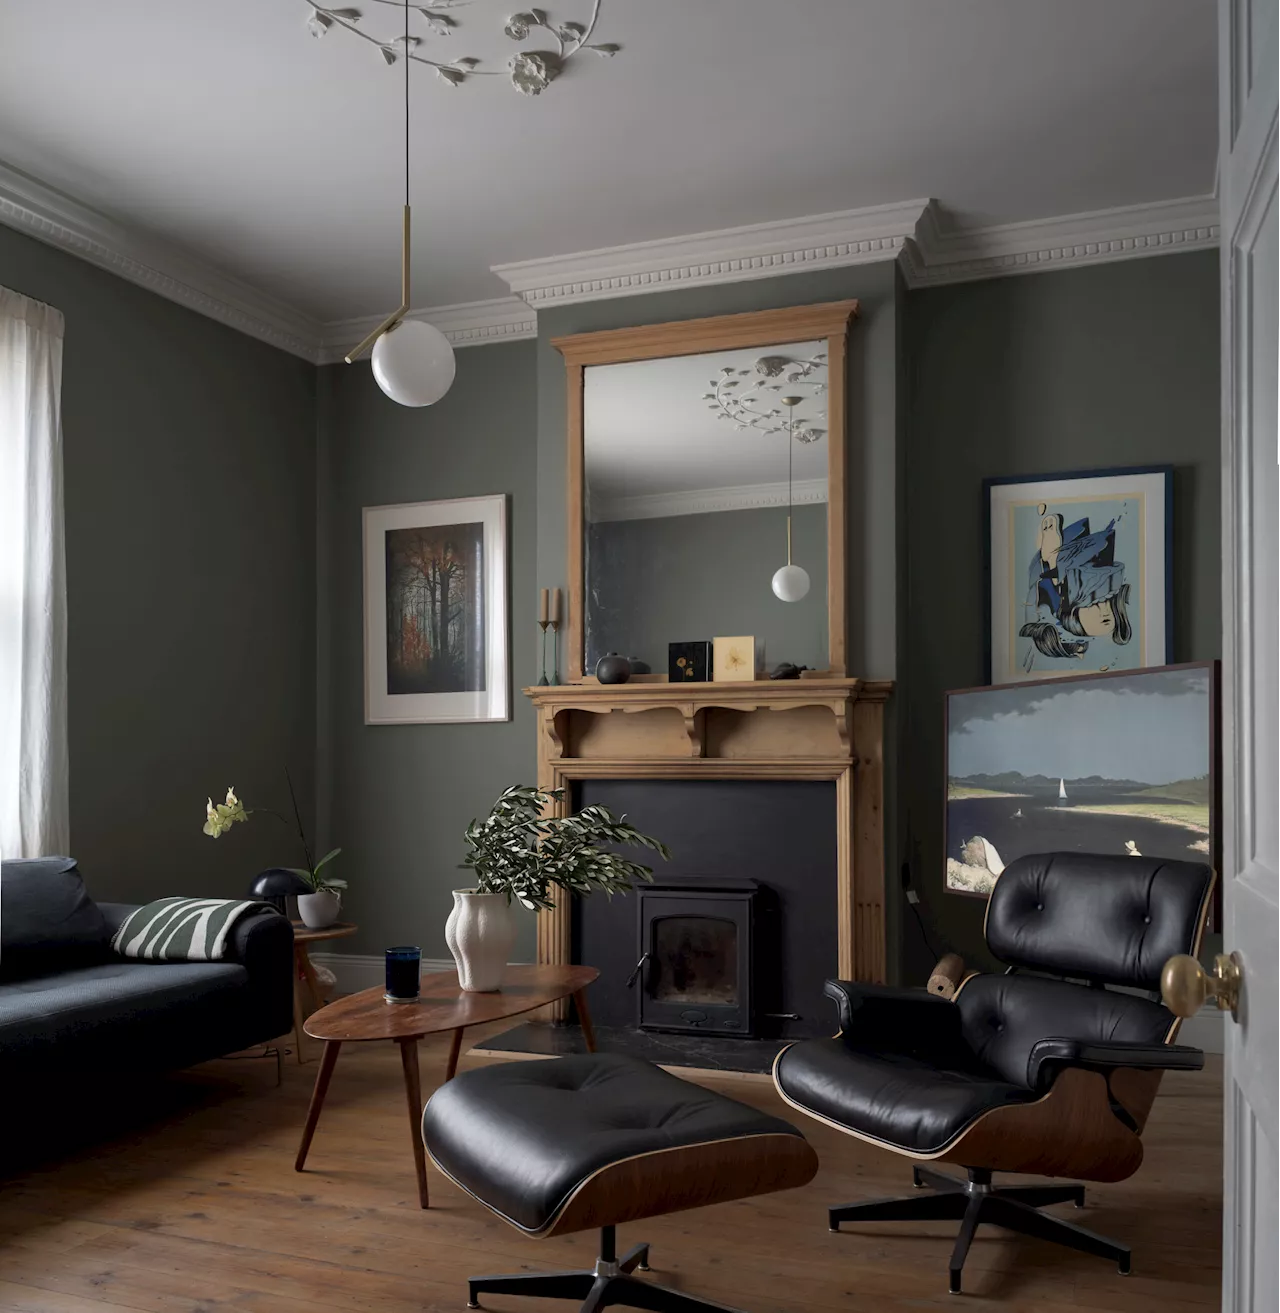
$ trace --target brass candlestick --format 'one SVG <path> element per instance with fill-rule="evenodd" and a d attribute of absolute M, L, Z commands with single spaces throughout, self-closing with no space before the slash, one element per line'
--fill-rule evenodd
<path fill-rule="evenodd" d="M 546 667 L 546 631 L 552 622 L 548 620 L 539 620 L 538 624 L 542 633 L 541 654 L 541 673 L 538 686 L 547 686 L 550 682 L 547 676 Z"/>

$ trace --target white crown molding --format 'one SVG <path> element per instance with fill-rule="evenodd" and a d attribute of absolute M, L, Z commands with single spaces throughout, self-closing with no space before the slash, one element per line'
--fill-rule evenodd
<path fill-rule="evenodd" d="M 661 518 L 730 511 L 786 506 L 788 498 L 788 484 L 783 482 L 734 486 L 606 499 L 592 499 L 588 508 L 590 519 L 595 523 Z M 823 478 L 794 481 L 792 501 L 795 505 L 826 503 L 828 497 L 827 479 Z"/>
<path fill-rule="evenodd" d="M 1219 239 L 1217 198 L 1204 196 L 968 230 L 949 228 L 934 201 L 917 200 L 494 266 L 515 296 L 413 311 L 411 316 L 436 324 L 457 347 L 537 337 L 536 310 L 544 307 L 898 259 L 908 287 L 922 287 L 1217 247 Z M 0 222 L 262 341 L 317 364 L 336 362 L 380 320 L 375 316 L 324 323 L 173 246 L 143 234 L 0 161 Z"/>
<path fill-rule="evenodd" d="M 297 356 L 315 361 L 321 325 L 301 312 L 231 276 L 214 269 L 178 249 L 139 235 L 116 221 L 0 161 L 0 222 L 74 255 L 157 294 Z"/>
<path fill-rule="evenodd" d="M 693 286 L 703 286 L 896 259 L 906 237 L 912 236 L 929 202 L 918 200 L 734 228 L 492 266 L 513 292 L 536 309 Z"/>
<path fill-rule="evenodd" d="M 947 227 L 937 205 L 931 202 L 902 251 L 901 262 L 907 286 L 914 288 L 1082 266 L 1199 249 L 1215 249 L 1219 243 L 1218 202 L 1214 196 L 1203 196 L 967 230 Z"/>
<path fill-rule="evenodd" d="M 538 335 L 536 312 L 516 296 L 412 310 L 406 317 L 429 322 L 442 331 L 455 348 L 534 338 Z M 383 314 L 325 323 L 317 363 L 326 364 L 340 362 L 349 350 L 382 322 Z"/>

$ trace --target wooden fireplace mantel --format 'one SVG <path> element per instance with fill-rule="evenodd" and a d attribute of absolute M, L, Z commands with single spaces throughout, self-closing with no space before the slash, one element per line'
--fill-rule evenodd
<path fill-rule="evenodd" d="M 571 805 L 568 786 L 575 780 L 598 778 L 673 779 L 826 779 L 835 782 L 837 961 L 831 965 L 842 979 L 885 980 L 883 788 L 883 710 L 893 683 L 834 677 L 804 680 L 682 684 L 648 682 L 619 685 L 589 683 L 525 688 L 537 714 L 538 784 L 543 790 L 565 789 L 556 813 L 567 814 Z M 568 965 L 572 961 L 570 908 L 567 898 L 552 911 L 538 913 L 538 962 Z"/>

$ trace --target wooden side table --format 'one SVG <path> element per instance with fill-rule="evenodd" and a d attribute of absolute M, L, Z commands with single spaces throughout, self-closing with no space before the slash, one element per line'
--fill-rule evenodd
<path fill-rule="evenodd" d="M 296 1060 L 300 1064 L 304 1062 L 303 1052 L 304 1016 L 302 990 L 306 990 L 314 1004 L 314 1010 L 318 1011 L 326 1005 L 314 967 L 310 960 L 308 948 L 310 944 L 347 937 L 355 934 L 359 928 L 356 924 L 339 922 L 327 927 L 313 929 L 298 921 L 293 922 L 295 967 L 294 994 L 294 1027 Z"/>
<path fill-rule="evenodd" d="M 421 979 L 421 997 L 413 1003 L 386 1003 L 381 986 L 346 996 L 314 1013 L 306 1022 L 306 1034 L 327 1042 L 317 1076 L 294 1169 L 302 1172 L 341 1046 L 345 1042 L 392 1040 L 400 1046 L 420 1204 L 425 1210 L 429 1202 L 421 1124 L 423 1105 L 420 1089 L 418 1040 L 429 1034 L 453 1031 L 445 1081 L 454 1077 L 465 1027 L 501 1020 L 540 1008 L 560 998 L 574 998 L 588 1051 L 595 1052 L 595 1042 L 584 991 L 600 974 L 590 966 L 510 965 L 501 991 L 482 993 L 462 992 L 455 971 L 425 973 Z"/>

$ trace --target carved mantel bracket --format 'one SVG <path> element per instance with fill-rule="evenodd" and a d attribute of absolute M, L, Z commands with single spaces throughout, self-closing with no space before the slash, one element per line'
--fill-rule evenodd
<path fill-rule="evenodd" d="M 594 778 L 751 779 L 805 779 L 834 781 L 837 844 L 836 907 L 839 960 L 830 966 L 842 979 L 884 980 L 883 707 L 893 689 L 890 682 L 831 677 L 808 680 L 686 684 L 644 683 L 605 685 L 594 682 L 525 688 L 538 716 L 538 782 L 541 789 L 568 789 L 575 780 Z M 565 905 L 539 915 L 538 952 L 539 962 L 571 962 L 570 907 Z M 571 804 L 567 792 L 559 807 L 566 811 Z"/>

